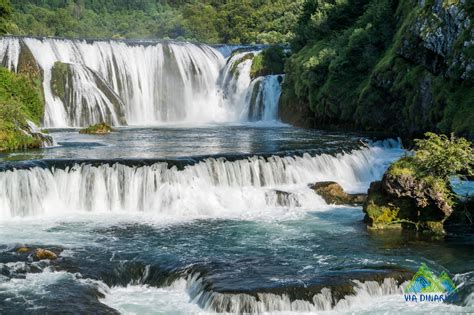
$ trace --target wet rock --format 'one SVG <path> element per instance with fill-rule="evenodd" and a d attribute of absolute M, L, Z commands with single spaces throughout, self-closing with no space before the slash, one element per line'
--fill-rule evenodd
<path fill-rule="evenodd" d="M 102 122 L 112 125 L 126 125 L 125 110 L 125 106 L 121 99 L 105 81 L 94 71 L 84 66 L 65 63 L 60 62 L 56 62 L 52 68 L 51 87 L 54 96 L 60 99 L 64 105 L 71 125 L 76 126 L 82 126 Z"/>
<path fill-rule="evenodd" d="M 59 257 L 55 253 L 49 250 L 40 248 L 37 248 L 34 253 L 33 258 L 36 260 L 55 260 Z"/>
<path fill-rule="evenodd" d="M 300 207 L 301 205 L 296 196 L 292 193 L 284 191 L 279 190 L 275 190 L 268 193 L 266 195 L 267 202 L 275 202 L 277 205 L 285 207 Z"/>
<path fill-rule="evenodd" d="M 16 252 L 22 254 L 31 252 L 32 250 L 31 248 L 24 246 L 18 248 L 17 247 Z"/>
<path fill-rule="evenodd" d="M 329 181 L 327 182 L 320 182 L 310 185 L 310 188 L 314 190 L 318 194 L 329 204 L 344 205 L 362 205 L 365 201 L 368 195 L 364 194 L 350 194 L 346 193 L 343 189 L 338 183 Z"/>

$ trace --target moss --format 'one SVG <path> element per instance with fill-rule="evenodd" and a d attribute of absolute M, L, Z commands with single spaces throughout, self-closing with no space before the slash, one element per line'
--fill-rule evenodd
<path fill-rule="evenodd" d="M 253 58 L 253 60 L 250 73 L 251 78 L 255 78 L 262 75 L 265 71 L 263 63 L 263 55 L 260 53 Z"/>
<path fill-rule="evenodd" d="M 231 74 L 235 76 L 238 76 L 237 69 L 239 65 L 248 60 L 252 60 L 254 58 L 254 54 L 253 53 L 249 53 L 247 54 L 246 54 L 232 64 L 232 66 L 230 70 Z"/>
<path fill-rule="evenodd" d="M 282 47 L 278 45 L 274 45 L 264 50 L 259 54 L 255 55 L 252 63 L 250 75 L 252 79 L 256 78 L 256 77 L 274 74 L 280 74 L 284 73 L 284 67 L 287 55 Z"/>
<path fill-rule="evenodd" d="M 80 130 L 80 133 L 83 134 L 106 134 L 111 132 L 114 131 L 112 127 L 107 124 L 103 122 L 102 123 L 96 124 Z"/>
<path fill-rule="evenodd" d="M 51 80 L 51 87 L 53 94 L 60 98 L 60 99 L 64 101 L 66 94 L 66 90 L 67 82 L 71 74 L 70 69 L 68 64 L 60 62 L 55 62 L 55 63 L 52 69 Z"/>
<path fill-rule="evenodd" d="M 393 163 L 390 167 L 387 172 L 392 175 L 396 176 L 405 175 L 413 175 L 417 172 L 415 163 L 414 162 L 412 157 L 404 157 Z"/>

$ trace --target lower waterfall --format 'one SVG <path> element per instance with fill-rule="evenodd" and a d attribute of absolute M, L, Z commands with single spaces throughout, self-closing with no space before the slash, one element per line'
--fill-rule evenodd
<path fill-rule="evenodd" d="M 234 161 L 227 161 L 221 158 L 204 160 L 196 164 L 186 166 L 181 171 L 175 166 L 169 167 L 167 163 L 157 163 L 150 166 L 129 166 L 117 163 L 111 166 L 106 164 L 96 166 L 85 164 L 76 164 L 64 169 L 34 167 L 30 169 L 0 172 L 0 219 L 44 215 L 65 215 L 72 212 L 143 212 L 161 216 L 183 218 L 214 217 L 237 217 L 250 213 L 256 208 L 269 209 L 287 206 L 292 209 L 308 209 L 318 205 L 325 206 L 324 201 L 309 188 L 308 184 L 320 181 L 333 180 L 338 182 L 348 191 L 364 191 L 372 180 L 381 176 L 386 167 L 387 160 L 379 157 L 384 156 L 384 149 L 378 145 L 335 156 L 329 154 L 280 157 L 274 156 L 265 159 L 257 156 Z"/>

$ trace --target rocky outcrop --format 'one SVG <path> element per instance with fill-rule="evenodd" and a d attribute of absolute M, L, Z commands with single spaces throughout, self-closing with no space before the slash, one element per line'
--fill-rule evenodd
<path fill-rule="evenodd" d="M 364 205 L 365 221 L 368 225 L 369 229 L 398 229 L 402 228 L 413 229 L 420 231 L 428 231 L 440 235 L 444 234 L 444 222 L 450 217 L 453 212 L 452 191 L 443 180 L 432 176 L 419 176 L 411 165 L 410 158 L 403 158 L 392 165 L 384 175 L 382 181 L 372 183 L 368 192 L 368 198 Z"/>
<path fill-rule="evenodd" d="M 367 198 L 367 194 L 347 194 L 344 190 L 339 184 L 335 182 L 328 181 L 326 182 L 320 182 L 310 185 L 311 190 L 312 189 L 325 200 L 325 202 L 329 204 L 344 205 L 361 205 L 365 202 Z"/>
<path fill-rule="evenodd" d="M 474 60 L 468 55 L 467 50 L 474 45 L 474 33 L 465 0 L 454 1 L 438 0 L 431 1 L 419 0 L 418 5 L 420 12 L 408 28 L 403 37 L 401 44 L 397 49 L 397 53 L 401 56 L 417 64 L 421 64 L 433 74 L 445 74 L 456 79 L 460 78 L 466 80 L 471 79 L 474 69 Z"/>
<path fill-rule="evenodd" d="M 52 68 L 51 87 L 53 94 L 61 100 L 65 107 L 68 118 L 71 126 L 86 126 L 92 124 L 104 122 L 111 125 L 126 125 L 125 110 L 125 106 L 120 98 L 106 82 L 94 71 L 86 67 L 79 65 L 56 62 Z M 90 92 L 94 89 L 94 93 Z"/>

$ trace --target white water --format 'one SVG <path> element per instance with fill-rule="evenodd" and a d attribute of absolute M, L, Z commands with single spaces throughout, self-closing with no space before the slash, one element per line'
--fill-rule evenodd
<path fill-rule="evenodd" d="M 197 164 L 186 166 L 182 171 L 174 167 L 168 168 L 167 163 L 158 163 L 151 166 L 131 167 L 119 164 L 98 166 L 78 165 L 65 169 L 45 169 L 37 167 L 27 170 L 14 170 L 0 173 L 0 219 L 43 215 L 64 216 L 83 211 L 96 212 L 120 212 L 124 213 L 143 212 L 163 217 L 182 218 L 259 216 L 259 212 L 276 208 L 285 207 L 292 211 L 311 210 L 325 207 L 325 202 L 306 185 L 320 181 L 333 180 L 339 182 L 348 192 L 361 192 L 366 190 L 371 181 L 381 177 L 389 162 L 402 153 L 399 148 L 391 149 L 376 146 L 334 156 L 325 154 L 314 156 L 306 154 L 301 157 L 271 157 L 266 160 L 256 157 L 229 162 L 222 159 L 208 159 Z M 276 190 L 288 192 L 280 202 Z"/>
<path fill-rule="evenodd" d="M 391 278 L 387 278 L 380 284 L 374 281 L 361 282 L 354 279 L 354 295 L 347 296 L 339 301 L 335 301 L 330 289 L 322 289 L 321 293 L 315 295 L 312 301 L 298 300 L 292 300 L 286 295 L 279 295 L 267 293 L 258 294 L 258 298 L 245 294 L 224 294 L 205 290 L 198 274 L 187 278 L 177 280 L 168 287 L 160 288 L 154 288 L 143 285 L 130 285 L 126 287 L 117 287 L 109 288 L 103 285 L 102 289 L 106 296 L 101 302 L 125 314 L 158 314 L 157 310 L 166 310 L 165 306 L 170 306 L 175 313 L 194 313 L 207 314 L 221 312 L 227 309 L 230 314 L 254 313 L 265 314 L 306 314 L 323 313 L 327 314 L 380 313 L 403 313 L 409 311 L 410 313 L 423 314 L 434 312 L 438 313 L 467 312 L 473 309 L 442 303 L 415 303 L 408 305 L 403 296 L 403 290 L 405 283 L 401 285 Z M 196 307 L 201 305 L 201 309 Z"/>
<path fill-rule="evenodd" d="M 85 126 L 103 120 L 115 125 L 131 124 L 138 125 L 151 125 L 180 122 L 195 123 L 248 121 L 246 98 L 249 93 L 251 59 L 238 66 L 242 71 L 234 78 L 229 69 L 236 57 L 231 57 L 231 61 L 226 64 L 224 56 L 217 50 L 209 46 L 186 43 L 139 43 L 129 44 L 117 41 L 97 41 L 91 42 L 76 40 L 21 38 L 1 38 L 0 43 L 0 60 L 3 65 L 14 71 L 18 68 L 22 44 L 31 51 L 36 61 L 43 71 L 43 86 L 46 103 L 44 122 L 45 127 L 55 127 Z M 56 61 L 72 65 L 74 77 L 67 87 L 73 95 L 66 103 L 54 94 L 51 86 L 52 70 Z M 117 110 L 95 81 L 98 76 L 105 86 L 118 96 L 122 103 Z M 267 87 L 275 90 L 267 93 L 272 102 L 272 110 L 263 119 L 276 119 L 275 105 L 279 99 L 270 96 L 279 95 L 279 87 L 272 84 Z M 232 88 L 228 89 L 221 84 L 232 80 Z M 125 121 L 118 119 L 125 110 Z"/>

